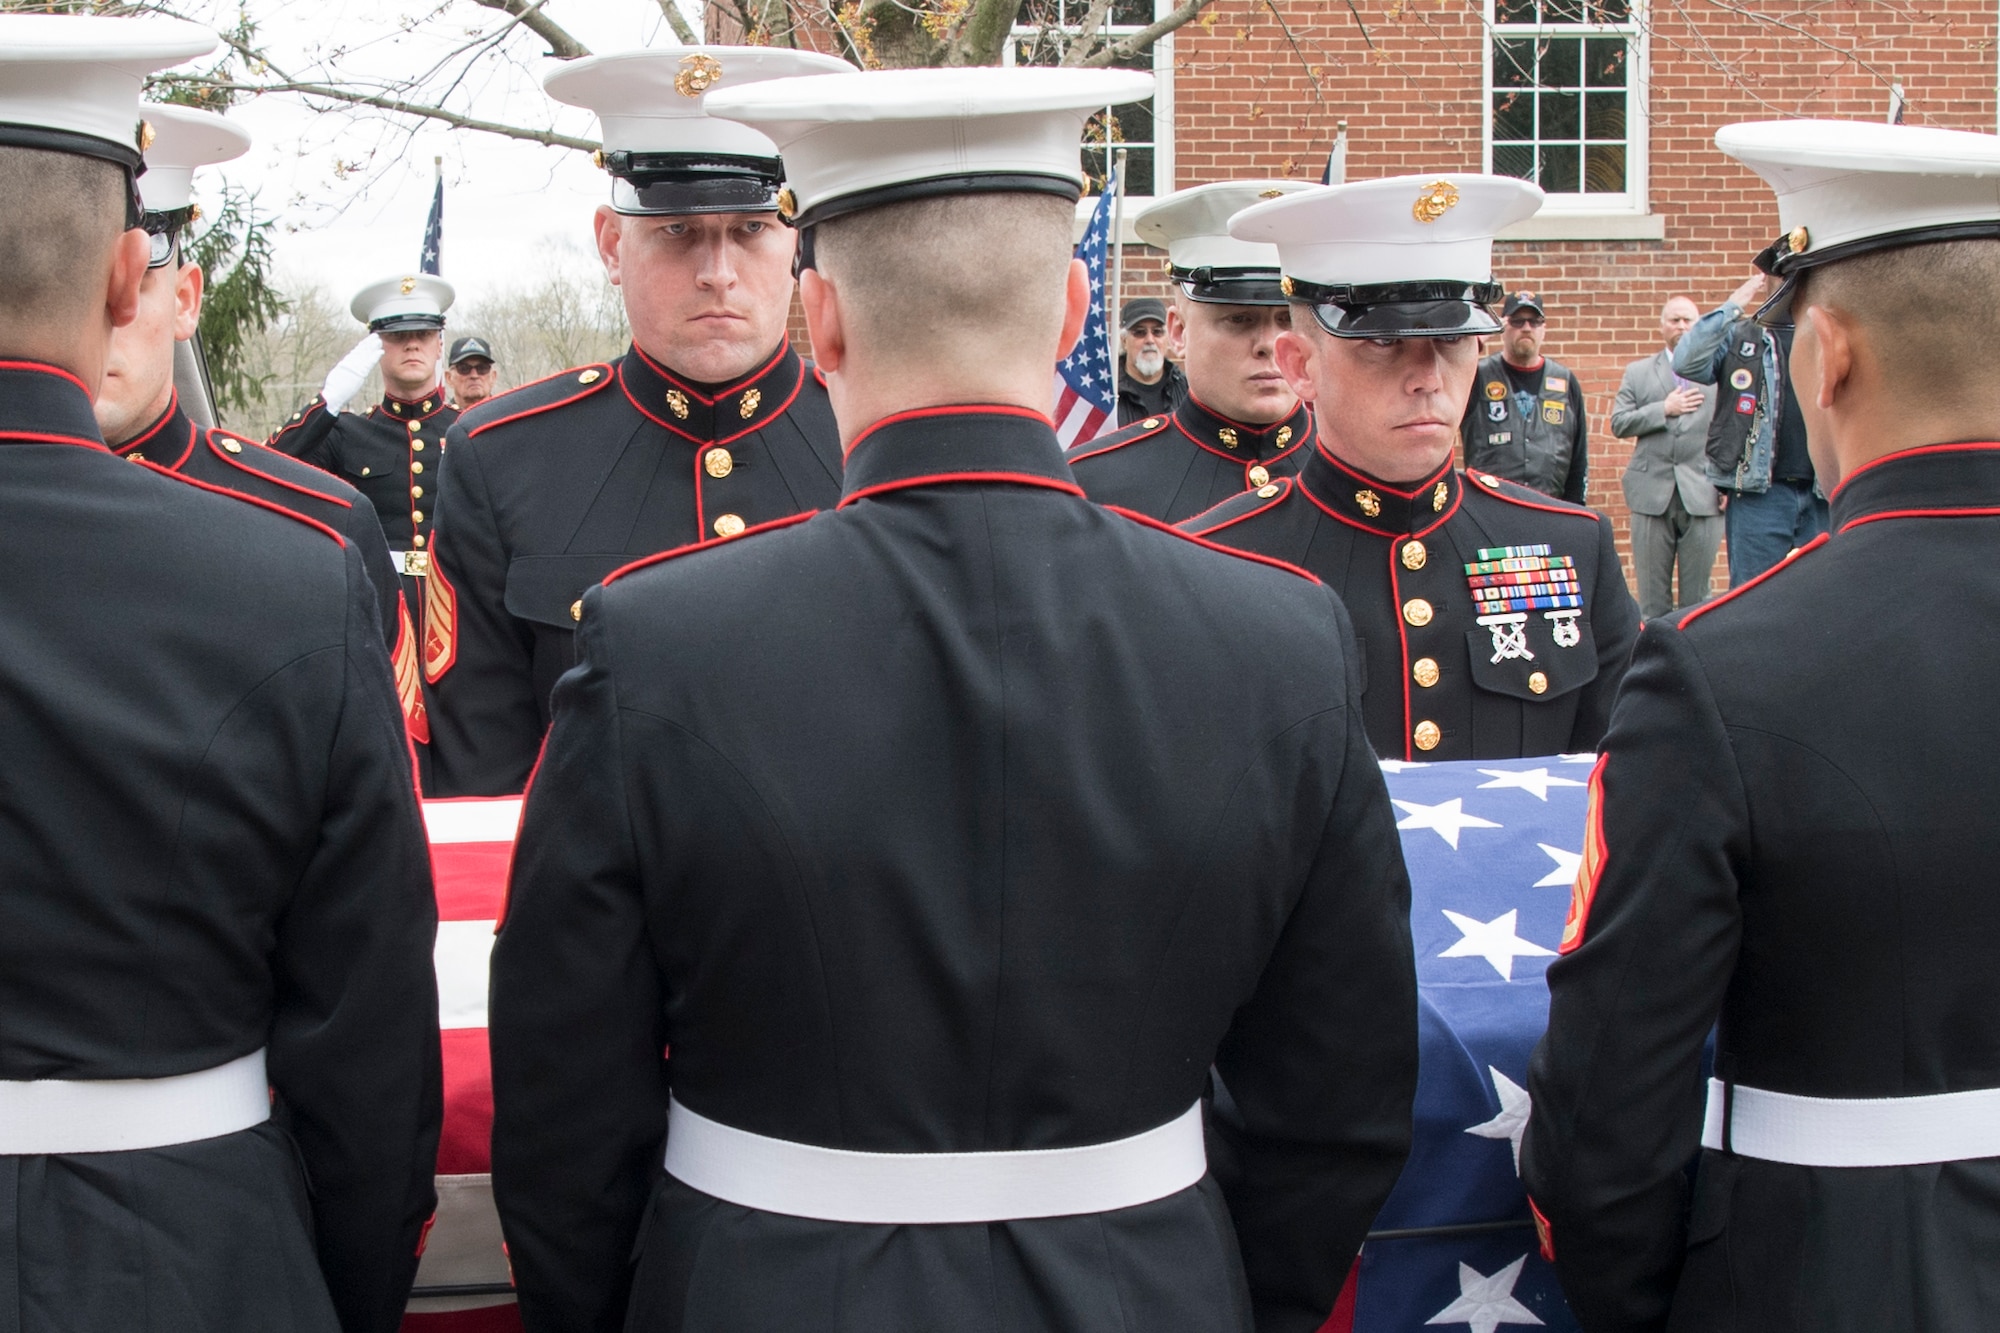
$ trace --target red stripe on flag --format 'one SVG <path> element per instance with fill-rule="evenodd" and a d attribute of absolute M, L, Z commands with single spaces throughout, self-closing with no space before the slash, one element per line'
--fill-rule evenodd
<path fill-rule="evenodd" d="M 431 849 L 439 920 L 496 920 L 501 910 L 513 844 L 502 842 L 434 844 Z"/>
<path fill-rule="evenodd" d="M 483 1028 L 448 1029 L 441 1033 L 444 1071 L 444 1118 L 439 1150 L 437 1173 L 441 1175 L 466 1175 L 491 1172 L 490 1138 L 493 1115 L 488 1031 Z"/>

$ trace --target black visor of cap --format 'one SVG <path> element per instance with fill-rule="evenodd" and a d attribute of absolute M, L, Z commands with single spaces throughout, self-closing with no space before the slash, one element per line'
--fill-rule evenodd
<path fill-rule="evenodd" d="M 1817 251 L 1793 246 L 1794 236 L 1803 244 L 1809 241 L 1809 232 L 1802 227 L 1780 237 L 1758 254 L 1753 262 L 1759 270 L 1780 280 L 1775 290 L 1752 315 L 1756 322 L 1768 328 L 1790 328 L 1794 322 L 1793 309 L 1802 276 L 1812 268 L 1875 252 L 1921 244 L 1970 239 L 2000 239 L 2000 219 L 1923 226 L 1859 239 Z"/>
<path fill-rule="evenodd" d="M 141 227 L 144 211 L 138 191 L 137 178 L 145 172 L 143 157 L 136 145 L 128 146 L 86 134 L 40 126 L 0 122 L 0 146 L 19 147 L 90 157 L 109 162 L 122 168 L 126 184 L 124 227 L 128 230 Z"/>
<path fill-rule="evenodd" d="M 1279 270 L 1266 267 L 1245 267 L 1223 268 L 1202 266 L 1190 269 L 1176 266 L 1170 269 L 1170 280 L 1192 300 L 1203 303 L 1269 306 L 1285 306 L 1289 301 L 1283 292 Z"/>
<path fill-rule="evenodd" d="M 423 330 L 435 331 L 445 328 L 445 318 L 439 314 L 408 313 L 388 316 L 369 322 L 368 329 L 372 333 L 418 331 Z"/>
<path fill-rule="evenodd" d="M 182 231 L 192 221 L 194 210 L 192 206 L 166 211 L 145 211 L 140 226 L 147 232 L 150 245 L 148 268 L 159 268 L 170 264 L 182 251 L 178 244 Z"/>
<path fill-rule="evenodd" d="M 1082 184 L 1074 178 L 1036 173 L 966 173 L 898 183 L 839 196 L 816 204 L 791 217 L 780 216 L 799 231 L 799 243 L 794 265 L 794 274 L 814 267 L 813 229 L 818 224 L 856 212 L 921 199 L 984 193 L 1033 193 L 1055 195 L 1073 204 L 1082 197 Z"/>
<path fill-rule="evenodd" d="M 1345 338 L 1401 338 L 1482 335 L 1498 332 L 1503 326 L 1487 307 L 1501 299 L 1504 289 L 1500 284 L 1445 280 L 1371 284 L 1326 285 L 1288 279 L 1290 298 L 1310 304 L 1319 325 L 1333 336 Z"/>
<path fill-rule="evenodd" d="M 604 155 L 605 168 L 613 175 L 613 210 L 625 215 L 660 216 L 775 211 L 783 167 L 778 159 L 749 156 L 673 153 L 633 153 L 621 151 Z"/>

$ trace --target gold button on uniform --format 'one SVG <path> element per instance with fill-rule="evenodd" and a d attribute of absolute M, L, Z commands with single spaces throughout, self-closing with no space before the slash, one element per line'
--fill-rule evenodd
<path fill-rule="evenodd" d="M 366 476 L 370 475 L 371 469 L 369 466 L 364 466 L 361 470 L 361 475 Z"/>
<path fill-rule="evenodd" d="M 424 521 L 425 514 L 420 510 L 413 510 L 412 515 L 413 523 L 420 524 Z"/>
<path fill-rule="evenodd" d="M 586 385 L 596 382 L 601 376 L 601 372 L 595 369 L 587 369 L 578 376 L 579 383 Z"/>
<path fill-rule="evenodd" d="M 227 452 L 233 454 L 241 454 L 243 447 L 241 443 L 234 440 L 224 439 L 222 442 L 222 448 Z"/>
<path fill-rule="evenodd" d="M 727 477 L 733 470 L 733 456 L 727 448 L 718 447 L 710 450 L 704 455 L 703 461 L 705 470 L 710 477 L 718 479 Z"/>
<path fill-rule="evenodd" d="M 1261 486 L 1255 493 L 1260 498 L 1270 498 L 1278 494 L 1280 487 L 1274 483 Z"/>
<path fill-rule="evenodd" d="M 408 428 L 412 435 L 420 434 L 423 422 L 414 420 L 408 423 Z"/>
<path fill-rule="evenodd" d="M 569 609 L 573 621 L 580 622 L 582 609 L 581 599 L 578 599 L 572 603 Z"/>
<path fill-rule="evenodd" d="M 742 532 L 746 526 L 745 521 L 738 515 L 731 513 L 726 513 L 718 517 L 713 526 L 715 533 L 722 537 L 730 537 Z"/>
<path fill-rule="evenodd" d="M 1270 475 L 1267 469 L 1260 465 L 1250 467 L 1248 474 L 1248 480 L 1251 486 L 1260 487 L 1268 483 L 1270 479 Z"/>
<path fill-rule="evenodd" d="M 129 460 L 138 463 L 142 463 L 146 461 L 144 453 L 138 450 L 134 450 L 127 456 Z"/>
<path fill-rule="evenodd" d="M 1417 660 L 1412 667 L 1413 678 L 1420 687 L 1430 688 L 1436 685 L 1440 677 L 1439 665 L 1434 659 L 1426 657 Z"/>
<path fill-rule="evenodd" d="M 412 440 L 412 446 L 413 450 L 420 452 L 425 448 L 425 442 L 420 439 Z"/>
<path fill-rule="evenodd" d="M 412 485 L 411 490 L 412 498 L 420 498 L 425 494 L 421 485 Z"/>
<path fill-rule="evenodd" d="M 1433 606 L 1425 599 L 1415 598 L 1404 603 L 1403 614 L 1406 621 L 1413 626 L 1421 627 L 1427 625 L 1432 621 L 1434 614 Z"/>
<path fill-rule="evenodd" d="M 413 473 L 420 474 L 424 471 L 424 464 L 420 461 L 413 461 L 411 465 L 411 469 Z"/>
<path fill-rule="evenodd" d="M 1142 429 L 1147 430 L 1153 430 L 1158 428 L 1161 424 L 1160 418 L 1156 417 L 1147 417 L 1141 424 Z"/>
<path fill-rule="evenodd" d="M 1423 569 L 1427 562 L 1427 548 L 1420 540 L 1412 540 L 1403 545 L 1400 552 L 1401 561 L 1405 568 L 1414 571 Z"/>
<path fill-rule="evenodd" d="M 1435 749 L 1441 740 L 1441 730 L 1434 722 L 1426 720 L 1418 723 L 1414 729 L 1413 738 L 1417 748 L 1424 751 Z"/>
<path fill-rule="evenodd" d="M 426 542 L 426 537 L 420 533 L 413 536 L 413 546 L 420 548 L 424 546 Z"/>
<path fill-rule="evenodd" d="M 1537 671 L 1530 674 L 1528 681 L 1528 686 L 1532 693 L 1539 695 L 1545 693 L 1549 686 L 1548 679 L 1544 672 Z"/>

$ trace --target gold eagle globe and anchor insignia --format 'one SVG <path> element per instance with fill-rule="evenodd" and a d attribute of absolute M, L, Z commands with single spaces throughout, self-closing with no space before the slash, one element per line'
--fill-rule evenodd
<path fill-rule="evenodd" d="M 1459 191 L 1448 181 L 1440 179 L 1424 187 L 1412 210 L 1415 221 L 1427 225 L 1435 222 L 1459 202 Z"/>
<path fill-rule="evenodd" d="M 678 419 L 686 420 L 689 415 L 689 403 L 687 397 L 682 391 L 677 389 L 666 392 L 665 401 L 668 407 Z"/>
<path fill-rule="evenodd" d="M 1787 247 L 1791 253 L 1796 254 L 1806 251 L 1810 243 L 1810 234 L 1808 228 L 1802 225 L 1791 230 L 1788 234 L 1786 240 Z"/>
<path fill-rule="evenodd" d="M 719 81 L 723 71 L 719 62 L 704 53 L 693 53 L 680 60 L 681 68 L 674 80 L 675 90 L 682 96 L 691 98 L 699 96 L 709 90 Z"/>
<path fill-rule="evenodd" d="M 781 220 L 789 222 L 797 216 L 798 210 L 796 196 L 788 186 L 779 190 L 776 197 L 776 210 Z"/>
<path fill-rule="evenodd" d="M 762 401 L 762 395 L 760 390 L 753 388 L 743 392 L 739 402 L 739 418 L 748 420 L 756 412 Z"/>
<path fill-rule="evenodd" d="M 417 284 L 417 279 L 413 277 L 406 277 L 399 283 L 399 289 L 401 294 L 406 295 L 412 294 Z"/>
<path fill-rule="evenodd" d="M 1381 498 L 1375 492 L 1369 489 L 1364 489 L 1357 492 L 1354 497 L 1355 503 L 1366 516 L 1371 518 L 1378 517 L 1382 510 Z"/>

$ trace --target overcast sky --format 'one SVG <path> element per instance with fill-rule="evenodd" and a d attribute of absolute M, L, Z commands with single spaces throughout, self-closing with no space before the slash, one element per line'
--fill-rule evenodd
<path fill-rule="evenodd" d="M 278 213 L 280 272 L 293 283 L 320 283 L 343 302 L 357 287 L 415 266 L 433 191 L 434 158 L 442 155 L 446 197 L 442 270 L 464 300 L 524 285 L 551 265 L 585 262 L 591 211 L 608 196 L 608 180 L 581 153 L 428 123 L 412 130 L 410 122 L 372 112 L 312 113 L 292 96 L 271 96 L 243 103 L 229 113 L 257 137 L 249 155 L 198 176 L 198 188 L 209 194 L 222 179 L 258 190 L 262 211 Z M 415 76 L 432 68 L 477 33 L 495 31 L 502 17 L 463 0 L 248 0 L 247 7 L 274 62 L 297 79 L 318 81 Z M 545 44 L 518 29 L 507 40 L 514 58 L 456 59 L 447 67 L 464 72 L 449 105 L 470 116 L 597 137 L 590 113 L 554 104 L 541 92 L 533 72 L 553 62 L 535 59 Z M 677 44 L 654 0 L 548 0 L 545 11 L 594 52 Z M 236 0 L 185 0 L 185 13 L 228 20 Z"/>

